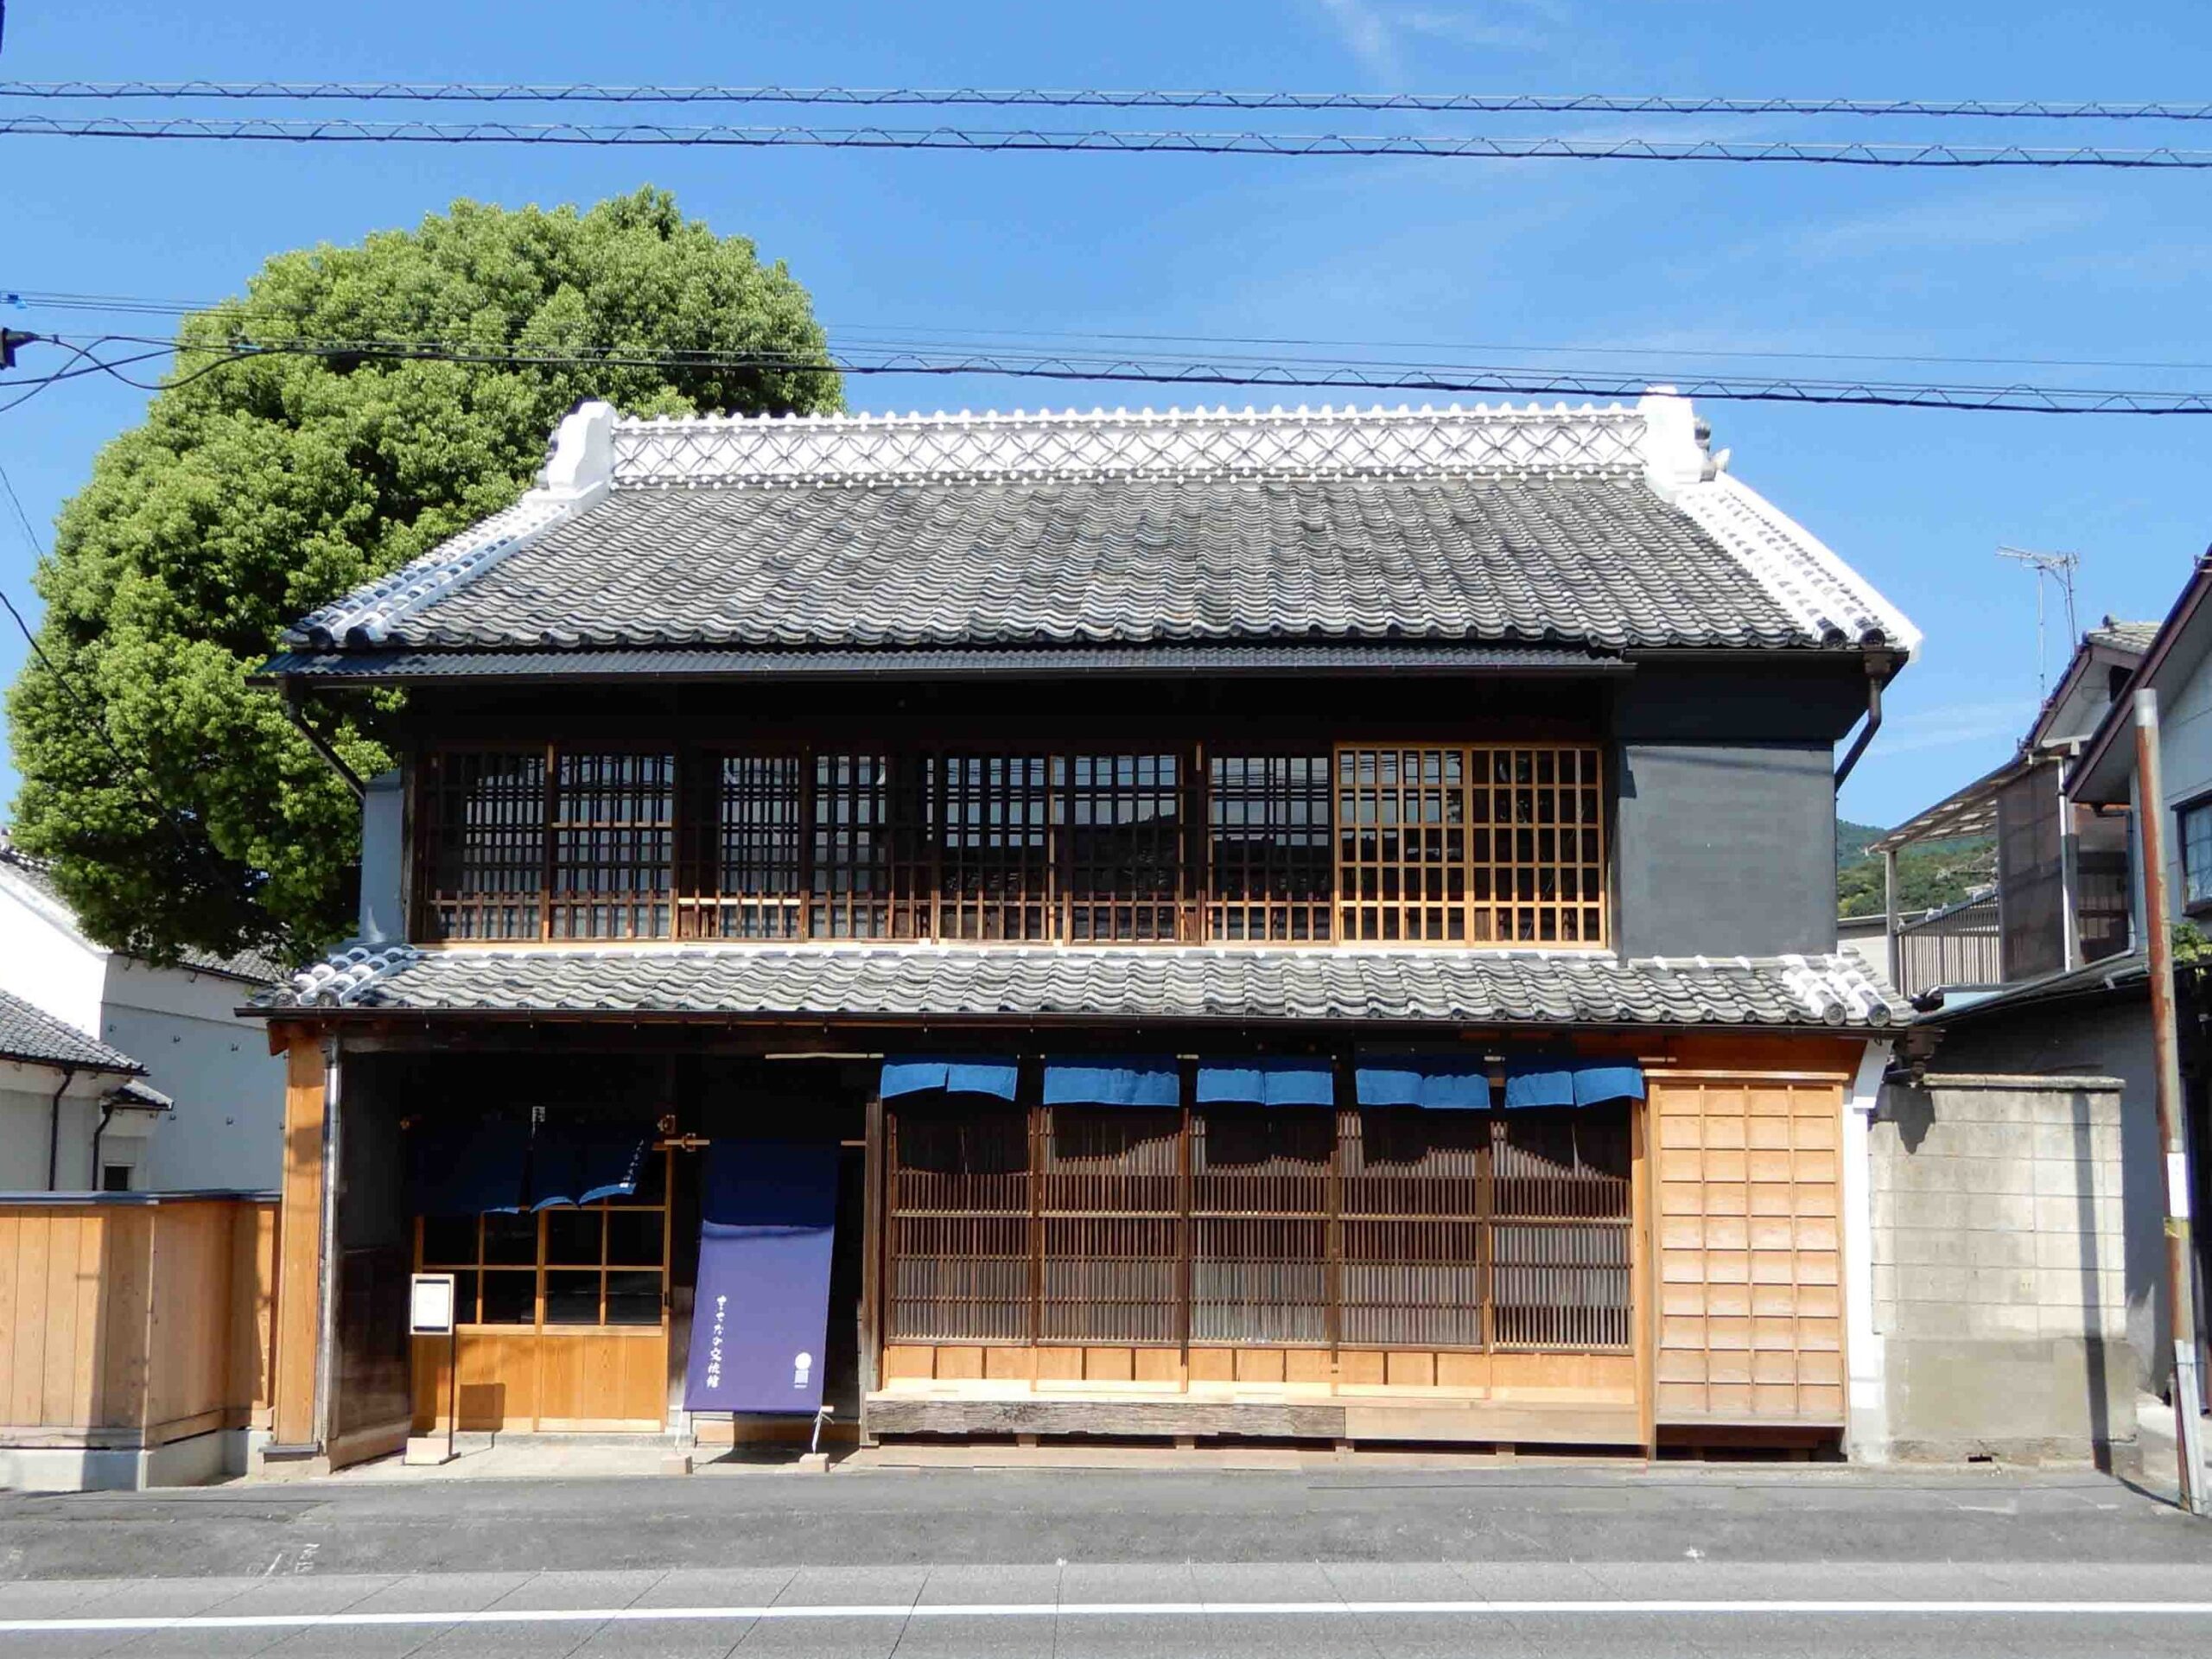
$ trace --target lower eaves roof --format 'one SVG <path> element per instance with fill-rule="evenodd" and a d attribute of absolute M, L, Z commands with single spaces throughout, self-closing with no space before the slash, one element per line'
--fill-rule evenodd
<path fill-rule="evenodd" d="M 607 948 L 502 949 L 354 945 L 256 1000 L 258 1013 L 313 1012 L 896 1020 L 1011 1018 L 1225 1022 L 1427 1022 L 1545 1026 L 1880 1027 L 1909 1017 L 1847 957 L 1621 960 L 1609 956 L 1416 949 L 863 945 L 776 946 L 701 944 Z"/>
<path fill-rule="evenodd" d="M 144 1074 L 144 1067 L 132 1058 L 18 997 L 0 991 L 0 1058 L 52 1067 L 137 1076 Z"/>

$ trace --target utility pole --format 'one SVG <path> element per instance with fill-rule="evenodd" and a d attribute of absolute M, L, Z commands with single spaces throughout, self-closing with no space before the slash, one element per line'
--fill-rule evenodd
<path fill-rule="evenodd" d="M 2068 651 L 2071 652 L 2080 639 L 2075 614 L 2074 574 L 2081 561 L 2078 553 L 2043 551 L 2000 545 L 1997 556 L 2017 563 L 2031 570 L 2036 579 L 2037 609 L 2037 616 L 2038 700 L 2048 690 L 2044 583 L 2046 576 L 2058 582 L 2065 604 Z"/>
<path fill-rule="evenodd" d="M 2182 1100 L 2170 925 L 2166 892 L 2167 861 L 2159 717 L 2156 690 L 2143 689 L 2133 693 L 2137 779 L 2156 1082 L 2157 1125 L 2164 1153 L 2167 1296 L 2175 1361 L 2173 1389 L 2181 1503 L 2192 1515 L 2206 1514 L 2201 1445 L 2202 1427 L 2193 1294 L 2190 1166 Z"/>

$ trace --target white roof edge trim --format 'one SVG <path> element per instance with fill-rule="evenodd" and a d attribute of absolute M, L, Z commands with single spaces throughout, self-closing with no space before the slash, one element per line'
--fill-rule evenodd
<path fill-rule="evenodd" d="M 1888 644 L 1910 660 L 1918 657 L 1924 636 L 1903 613 L 1818 537 L 1749 486 L 1725 473 L 1669 492 L 1670 502 L 1694 519 L 1815 638 L 1838 632 L 1851 643 L 1860 643 L 1870 627 L 1878 628 Z"/>
<path fill-rule="evenodd" d="M 588 509 L 607 495 L 614 466 L 611 436 L 617 414 L 611 404 L 595 400 L 580 404 L 558 426 L 537 483 L 512 505 L 468 527 L 385 577 L 364 585 L 311 613 L 283 633 L 285 645 L 309 647 L 385 644 L 398 623 L 477 578 L 555 525 Z"/>
<path fill-rule="evenodd" d="M 10 867 L 5 861 L 0 861 L 0 888 L 20 902 L 35 915 L 63 932 L 70 942 L 97 960 L 105 961 L 116 954 L 85 934 L 73 910 Z"/>

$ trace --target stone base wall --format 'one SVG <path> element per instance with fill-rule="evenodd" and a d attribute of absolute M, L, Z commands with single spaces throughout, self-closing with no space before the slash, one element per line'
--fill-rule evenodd
<path fill-rule="evenodd" d="M 1890 1457 L 1952 1459 L 1979 1455 L 2023 1460 L 2094 1458 L 2134 1437 L 2135 1373 L 2127 1337 L 2121 1161 L 2121 1083 L 2112 1077 L 1929 1073 L 1923 1088 L 1889 1087 L 1870 1136 L 1873 1319 L 1883 1348 Z"/>

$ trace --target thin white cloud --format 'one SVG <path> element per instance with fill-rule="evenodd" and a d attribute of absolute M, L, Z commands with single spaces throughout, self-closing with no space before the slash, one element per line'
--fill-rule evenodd
<path fill-rule="evenodd" d="M 1407 67 L 1406 36 L 1471 48 L 1538 51 L 1553 47 L 1570 16 L 1565 0 L 1496 0 L 1484 6 L 1395 6 L 1373 4 L 1372 0 L 1313 0 L 1333 24 L 1344 46 L 1370 75 L 1398 86 L 1405 82 Z"/>
<path fill-rule="evenodd" d="M 1402 65 L 1393 30 L 1381 11 L 1362 0 L 1318 0 L 1320 6 L 1333 22 L 1346 48 L 1370 74 L 1395 81 L 1402 75 Z"/>
<path fill-rule="evenodd" d="M 2037 707 L 2033 699 L 2021 699 L 1952 703 L 1910 711 L 1890 721 L 1874 746 L 1879 754 L 1893 756 L 2024 734 Z"/>

